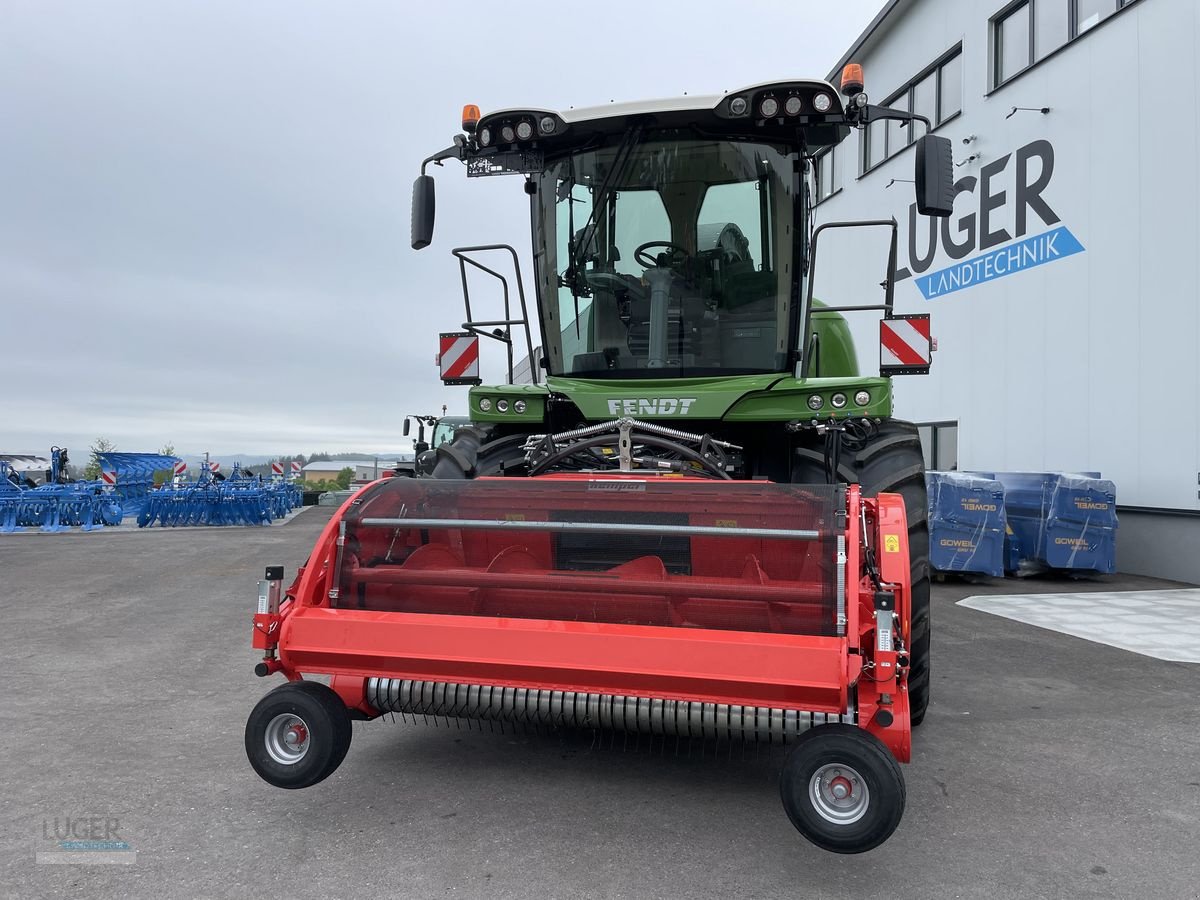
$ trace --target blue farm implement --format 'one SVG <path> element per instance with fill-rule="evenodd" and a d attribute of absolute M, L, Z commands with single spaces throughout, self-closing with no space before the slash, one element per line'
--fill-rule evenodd
<path fill-rule="evenodd" d="M 155 473 L 165 471 L 170 472 L 179 460 L 174 456 L 156 453 L 112 452 L 97 453 L 103 477 L 109 479 L 113 492 L 121 502 L 125 514 L 133 518 L 140 515 L 155 484 Z"/>
<path fill-rule="evenodd" d="M 66 477 L 67 450 L 55 446 L 51 452 L 51 465 L 47 471 L 47 484 L 30 487 L 28 477 L 22 478 L 6 460 L 0 460 L 0 532 L 9 533 L 34 528 L 47 532 L 62 532 L 76 526 L 86 531 L 98 530 L 107 525 L 118 525 L 122 521 L 123 511 L 120 500 L 100 482 L 67 482 Z"/>
<path fill-rule="evenodd" d="M 266 525 L 301 505 L 302 495 L 296 484 L 281 480 L 266 480 L 235 465 L 230 476 L 223 480 L 207 466 L 202 467 L 198 481 L 161 488 L 151 493 L 137 518 L 140 528 L 157 524 L 164 526 L 219 525 Z"/>

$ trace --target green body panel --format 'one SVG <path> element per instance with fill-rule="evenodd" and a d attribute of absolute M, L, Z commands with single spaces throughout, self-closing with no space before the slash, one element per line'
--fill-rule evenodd
<path fill-rule="evenodd" d="M 514 384 L 514 385 L 482 386 L 471 387 L 469 394 L 469 414 L 472 421 L 484 423 L 517 422 L 528 423 L 533 427 L 542 422 L 545 416 L 545 403 L 549 390 L 545 385 Z M 484 397 L 492 401 L 492 408 L 487 411 L 481 409 L 479 403 Z M 507 401 L 509 406 L 507 412 L 500 412 L 497 408 L 497 402 L 503 399 Z M 519 400 L 525 402 L 526 406 L 523 413 L 516 412 L 515 403 Z"/>
<path fill-rule="evenodd" d="M 760 422 L 844 418 L 852 416 L 889 417 L 893 411 L 890 379 L 875 377 L 860 377 L 854 344 L 848 324 L 841 314 L 814 309 L 811 323 L 819 348 L 811 378 L 802 380 L 783 373 L 695 378 L 595 379 L 548 376 L 546 385 L 509 385 L 472 387 L 469 405 L 472 421 L 484 423 L 527 423 L 532 427 L 544 420 L 546 396 L 551 392 L 565 396 L 575 403 L 588 421 L 602 421 L 625 416 L 648 420 L 681 420 L 686 419 Z M 855 395 L 864 389 L 871 396 L 867 405 L 857 405 Z M 832 397 L 840 392 L 848 398 L 842 408 L 833 407 Z M 823 397 L 820 407 L 814 411 L 808 404 L 814 393 Z M 514 409 L 518 399 L 526 403 L 524 413 Z M 486 412 L 479 405 L 485 397 L 492 404 Z M 508 411 L 501 412 L 498 407 L 501 400 L 508 402 Z"/>
<path fill-rule="evenodd" d="M 824 312 L 819 309 L 825 305 L 814 299 L 814 307 L 811 319 L 811 332 L 816 334 L 818 351 L 810 374 L 815 376 L 856 377 L 859 373 L 858 363 L 852 335 L 848 324 L 843 316 L 835 312 Z"/>
<path fill-rule="evenodd" d="M 891 417 L 892 411 L 891 380 L 879 377 L 867 378 L 830 377 L 799 379 L 790 376 L 781 378 L 767 391 L 748 393 L 730 407 L 722 418 L 729 422 L 812 420 L 825 420 L 865 416 L 875 418 Z M 866 391 L 870 398 L 865 405 L 856 404 L 855 395 L 861 391 Z M 813 395 L 820 395 L 823 403 L 814 411 L 807 403 Z M 837 393 L 847 397 L 843 408 L 833 406 L 832 399 Z"/>
<path fill-rule="evenodd" d="M 826 419 L 853 416 L 888 417 L 892 410 L 890 381 L 884 378 L 826 377 L 801 380 L 782 374 L 710 378 L 641 379 L 601 380 L 549 377 L 546 385 L 475 386 L 470 393 L 471 420 L 489 423 L 537 423 L 543 420 L 546 395 L 551 391 L 570 398 L 588 421 L 602 421 L 625 416 L 649 420 L 789 421 L 795 419 Z M 855 403 L 854 394 L 864 390 L 871 395 L 865 407 Z M 843 409 L 834 408 L 831 398 L 841 392 L 848 399 Z M 822 396 L 822 405 L 814 411 L 807 403 L 813 394 Z M 517 399 L 526 401 L 525 413 L 516 413 L 514 405 Z M 481 399 L 491 400 L 491 410 L 480 409 Z M 508 400 L 508 412 L 498 411 L 500 400 Z"/>

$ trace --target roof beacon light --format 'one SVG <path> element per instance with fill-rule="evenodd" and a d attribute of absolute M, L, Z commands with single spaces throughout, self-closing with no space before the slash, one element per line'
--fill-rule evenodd
<path fill-rule="evenodd" d="M 467 104 L 463 106 L 462 115 L 462 130 L 470 135 L 474 133 L 481 117 L 480 109 L 477 105 L 471 104 Z"/>
<path fill-rule="evenodd" d="M 848 63 L 844 67 L 842 72 L 840 90 L 844 96 L 851 97 L 863 92 L 865 85 L 862 65 L 855 63 Z"/>

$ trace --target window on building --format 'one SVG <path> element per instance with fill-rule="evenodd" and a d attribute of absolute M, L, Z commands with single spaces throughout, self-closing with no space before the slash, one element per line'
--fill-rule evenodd
<path fill-rule="evenodd" d="M 1002 10 L 993 20 L 993 34 L 994 86 L 998 86 L 1083 34 L 1120 9 L 1130 5 L 1137 0 L 1025 0 Z"/>
<path fill-rule="evenodd" d="M 995 78 L 996 84 L 1002 83 L 1028 67 L 1032 63 L 1030 18 L 1031 10 L 1028 2 L 1009 12 L 995 23 L 995 51 L 996 69 Z"/>
<path fill-rule="evenodd" d="M 962 111 L 962 61 L 960 45 L 921 72 L 881 105 L 917 113 L 927 117 L 935 128 Z M 861 174 L 865 172 L 909 146 L 926 130 L 923 123 L 899 124 L 892 120 L 876 121 L 860 134 L 862 143 Z"/>
<path fill-rule="evenodd" d="M 863 150 L 861 171 L 865 173 L 887 159 L 887 141 L 888 133 L 886 120 L 878 120 L 868 125 L 866 129 L 860 132 Z"/>
<path fill-rule="evenodd" d="M 1082 34 L 1116 11 L 1119 5 L 1117 0 L 1074 0 L 1074 37 Z"/>
<path fill-rule="evenodd" d="M 938 95 L 938 115 L 936 121 L 940 124 L 960 113 L 962 109 L 962 55 L 960 50 L 940 66 L 939 72 Z"/>
<path fill-rule="evenodd" d="M 943 422 L 921 423 L 917 426 L 922 447 L 926 470 L 953 471 L 958 469 L 957 437 L 958 422 Z"/>
<path fill-rule="evenodd" d="M 1040 60 L 1066 43 L 1070 35 L 1070 10 L 1071 0 L 1030 0 L 1033 14 L 1033 60 Z"/>
<path fill-rule="evenodd" d="M 836 148 L 832 148 L 816 156 L 814 163 L 815 167 L 816 203 L 821 202 L 834 194 L 841 189 L 840 175 L 840 164 Z"/>

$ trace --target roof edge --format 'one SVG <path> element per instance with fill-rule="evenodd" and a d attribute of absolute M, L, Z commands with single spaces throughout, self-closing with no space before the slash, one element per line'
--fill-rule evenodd
<path fill-rule="evenodd" d="M 910 5 L 915 0 L 889 0 L 836 64 L 828 75 L 828 81 L 836 84 L 842 68 L 849 62 L 866 46 L 871 42 L 875 35 L 898 7 Z"/>

